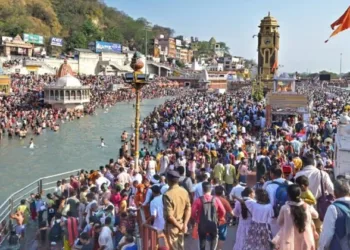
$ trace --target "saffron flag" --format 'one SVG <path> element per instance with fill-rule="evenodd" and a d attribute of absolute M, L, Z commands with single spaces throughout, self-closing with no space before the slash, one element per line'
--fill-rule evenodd
<path fill-rule="evenodd" d="M 273 74 L 274 73 L 275 73 L 278 67 L 278 62 L 276 52 L 276 48 L 275 50 L 275 60 L 271 70 Z"/>
<path fill-rule="evenodd" d="M 348 8 L 342 16 L 337 20 L 333 23 L 332 22 L 331 27 L 334 31 L 333 32 L 330 36 L 329 39 L 328 38 L 325 42 L 326 44 L 330 38 L 345 30 L 350 28 L 350 7 L 348 7 Z M 334 30 L 334 29 L 337 25 L 337 28 Z"/>

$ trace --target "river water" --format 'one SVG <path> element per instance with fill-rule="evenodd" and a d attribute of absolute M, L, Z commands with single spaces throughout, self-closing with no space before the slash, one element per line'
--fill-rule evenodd
<path fill-rule="evenodd" d="M 6 136 L 0 143 L 0 203 L 12 193 L 29 183 L 41 177 L 76 169 L 96 169 L 101 165 L 107 164 L 110 158 L 116 159 L 121 145 L 120 137 L 121 133 L 125 130 L 132 134 L 131 124 L 134 122 L 135 112 L 132 103 L 119 103 L 113 107 L 106 113 L 102 110 L 97 110 L 97 116 L 85 116 L 84 118 L 63 124 L 60 130 L 57 133 L 47 129 L 42 135 L 33 137 L 36 149 L 28 149 L 30 135 L 25 139 L 21 140 L 17 138 L 8 140 Z M 148 115 L 157 106 L 163 103 L 167 98 L 143 100 L 141 106 L 141 119 Z M 103 148 L 99 147 L 100 141 L 100 137 L 104 137 L 107 147 Z"/>

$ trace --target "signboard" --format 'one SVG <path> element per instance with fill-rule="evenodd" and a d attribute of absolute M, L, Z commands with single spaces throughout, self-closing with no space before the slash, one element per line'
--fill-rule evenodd
<path fill-rule="evenodd" d="M 12 42 L 13 41 L 13 37 L 3 36 L 2 37 L 1 41 L 2 39 L 2 45 L 6 44 L 4 43 L 7 42 Z"/>
<path fill-rule="evenodd" d="M 178 39 L 176 39 L 176 46 L 182 46 L 182 41 Z"/>
<path fill-rule="evenodd" d="M 95 52 L 97 53 L 104 52 L 108 52 L 121 53 L 122 51 L 122 45 L 117 43 L 112 43 L 100 41 L 96 41 L 95 44 Z"/>
<path fill-rule="evenodd" d="M 44 44 L 44 40 L 43 36 L 41 36 L 34 34 L 28 34 L 24 33 L 23 36 L 24 43 L 25 42 L 35 44 Z"/>
<path fill-rule="evenodd" d="M 55 46 L 62 47 L 63 45 L 63 39 L 61 38 L 52 37 L 51 40 L 51 46 Z"/>

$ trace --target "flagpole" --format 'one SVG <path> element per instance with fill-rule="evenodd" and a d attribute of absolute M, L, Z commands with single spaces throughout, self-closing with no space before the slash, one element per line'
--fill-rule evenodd
<path fill-rule="evenodd" d="M 339 78 L 341 78 L 342 68 L 342 53 L 340 53 L 340 71 Z"/>

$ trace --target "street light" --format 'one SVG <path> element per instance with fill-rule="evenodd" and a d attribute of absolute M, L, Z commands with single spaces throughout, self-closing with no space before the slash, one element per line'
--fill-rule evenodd
<path fill-rule="evenodd" d="M 142 87 L 143 87 L 148 84 L 148 80 L 149 76 L 150 75 L 142 73 L 141 69 L 144 67 L 144 63 L 141 59 L 141 55 L 139 52 L 135 52 L 131 61 L 130 67 L 135 71 L 132 73 L 126 73 L 125 76 L 125 82 L 130 84 L 135 90 L 136 97 L 136 101 L 135 124 L 135 170 L 139 172 L 139 144 L 140 118 L 140 96 Z"/>

